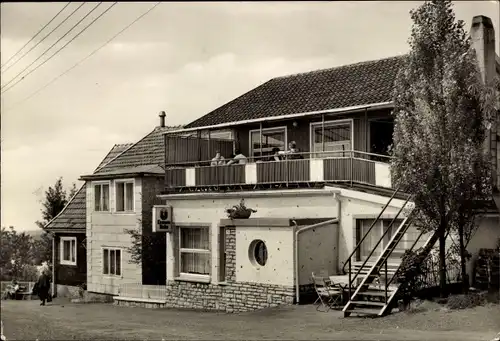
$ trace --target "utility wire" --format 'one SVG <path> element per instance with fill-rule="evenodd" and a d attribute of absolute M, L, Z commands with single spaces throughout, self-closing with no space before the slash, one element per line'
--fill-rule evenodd
<path fill-rule="evenodd" d="M 79 6 L 71 13 L 51 31 L 41 39 L 38 43 L 33 46 L 19 58 L 12 64 L 6 68 L 6 69 L 2 71 L 5 72 L 18 63 L 25 56 L 38 46 L 48 37 L 63 24 L 77 11 L 86 3 L 83 3 Z M 9 61 L 7 61 L 2 67 L 6 65 Z M 19 53 L 22 49 L 22 48 L 18 51 Z M 14 56 L 10 58 L 12 59 Z"/>
<path fill-rule="evenodd" d="M 50 50 L 65 37 L 74 29 L 85 19 L 95 10 L 103 3 L 101 2 L 100 2 L 83 17 L 60 38 L 47 49 L 37 58 L 30 64 L 26 67 L 9 81 L 5 84 L 2 86 L 2 90 L 4 89 L 17 78 L 25 71 L 35 63 L 39 60 Z M 27 76 L 25 75 L 20 79 L 22 79 Z M 70 41 L 71 42 L 74 38 Z"/>
<path fill-rule="evenodd" d="M 8 109 L 8 110 L 27 101 L 49 86 L 68 73 L 90 58 L 99 51 L 110 43 L 116 38 L 148 14 L 158 6 L 162 2 L 158 2 L 145 12 L 138 17 L 124 28 L 117 33 L 102 45 L 96 49 L 88 55 L 69 68 L 36 91 L 24 99 L 18 102 Z"/>
<path fill-rule="evenodd" d="M 71 3 L 72 2 L 69 2 L 46 24 L 26 43 L 12 56 L 3 64 L 0 67 L 1 68 L 2 68 L 7 64 L 15 57 L 32 41 L 51 23 L 59 16 L 59 14 L 63 12 Z"/>

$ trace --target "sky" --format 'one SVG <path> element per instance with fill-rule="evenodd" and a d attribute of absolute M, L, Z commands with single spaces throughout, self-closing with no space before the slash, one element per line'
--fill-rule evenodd
<path fill-rule="evenodd" d="M 41 218 L 40 210 L 44 192 L 60 175 L 68 189 L 82 175 L 91 173 L 114 144 L 135 142 L 159 124 L 158 113 L 163 110 L 167 113 L 166 125 L 186 124 L 274 77 L 398 55 L 407 52 L 411 22 L 409 11 L 422 3 L 413 1 L 336 2 L 267 2 L 163 3 L 90 58 L 32 97 L 34 93 L 103 44 L 155 3 L 118 3 L 52 59 L 1 95 L 1 226 L 14 226 L 18 230 L 36 230 L 35 221 Z M 3 3 L 1 7 L 1 65 L 25 45 L 66 3 Z M 88 2 L 72 17 L 26 56 L 16 61 L 80 4 L 74 2 L 16 57 L 2 68 L 1 85 L 7 83 L 37 58 L 97 4 Z M 455 3 L 455 14 L 469 29 L 473 15 L 485 15 L 491 18 L 496 29 L 497 46 L 500 41 L 499 17 L 500 10 L 498 1 L 460 1 Z M 32 69 L 55 52 L 112 3 L 104 3 L 28 70 Z"/>

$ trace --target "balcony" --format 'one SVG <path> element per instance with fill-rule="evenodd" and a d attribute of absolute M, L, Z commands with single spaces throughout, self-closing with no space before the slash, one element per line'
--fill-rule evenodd
<path fill-rule="evenodd" d="M 270 161 L 248 160 L 247 164 L 242 165 L 238 164 L 229 165 L 207 166 L 210 162 L 198 162 L 192 166 L 181 166 L 170 165 L 165 174 L 165 184 L 168 191 L 180 191 L 184 189 L 199 190 L 206 190 L 223 188 L 257 186 L 262 185 L 279 186 L 300 185 L 309 186 L 318 183 L 338 183 L 359 184 L 392 189 L 389 162 L 389 157 L 356 151 L 344 151 L 339 154 L 330 153 L 326 156 L 324 152 L 316 157 L 297 159 L 289 159 L 281 161 Z M 303 157 L 309 157 L 310 153 L 304 153 Z"/>

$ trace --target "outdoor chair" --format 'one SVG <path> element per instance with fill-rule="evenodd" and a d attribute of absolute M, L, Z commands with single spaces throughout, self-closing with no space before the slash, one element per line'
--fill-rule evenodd
<path fill-rule="evenodd" d="M 325 313 L 331 309 L 340 305 L 342 300 L 342 295 L 343 289 L 338 285 L 334 285 L 328 277 L 317 276 L 312 272 L 312 278 L 315 290 L 318 296 L 314 304 L 318 304 L 316 310 L 321 312 L 320 308 L 326 308 Z"/>

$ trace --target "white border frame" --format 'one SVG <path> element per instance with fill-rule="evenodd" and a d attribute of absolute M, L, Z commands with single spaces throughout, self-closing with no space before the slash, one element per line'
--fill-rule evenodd
<path fill-rule="evenodd" d="M 135 182 L 135 178 L 128 178 L 126 179 L 118 179 L 114 180 L 114 185 L 113 183 L 114 191 L 114 202 L 113 213 L 122 214 L 128 214 L 135 213 L 135 190 L 136 186 Z M 132 209 L 130 210 L 118 211 L 117 208 L 117 184 L 121 184 L 119 183 L 124 183 L 124 205 L 125 207 L 126 188 L 125 184 L 130 183 L 132 183 L 133 188 L 132 191 L 133 198 L 132 203 Z"/>
<path fill-rule="evenodd" d="M 176 228 L 178 228 L 178 236 L 177 240 L 178 246 L 178 265 L 178 271 L 179 279 L 195 280 L 210 281 L 212 276 L 212 261 L 213 263 L 212 254 L 212 250 L 211 246 L 212 242 L 212 228 L 211 224 L 184 224 L 176 224 Z M 210 273 L 206 275 L 186 273 L 182 272 L 181 259 L 181 255 L 183 251 L 187 253 L 195 253 L 210 254 Z M 181 246 L 181 228 L 192 228 L 190 229 L 199 228 L 204 228 L 208 229 L 209 239 L 209 249 L 182 249 Z"/>
<path fill-rule="evenodd" d="M 284 130 L 285 134 L 285 148 L 284 152 L 288 150 L 288 134 L 287 129 L 288 128 L 285 124 L 285 126 L 271 127 L 263 128 L 262 130 L 263 134 L 264 132 L 275 131 L 280 131 Z M 252 133 L 255 132 L 259 132 L 260 134 L 261 129 L 251 129 L 253 130 L 249 130 L 248 140 L 249 144 L 249 154 L 248 158 L 252 160 L 254 160 L 253 152 L 252 139 Z"/>
<path fill-rule="evenodd" d="M 104 277 L 115 278 L 123 278 L 123 254 L 124 256 L 123 248 L 119 247 L 111 246 L 101 246 L 101 254 L 102 266 L 101 273 Z M 105 274 L 104 271 L 104 251 L 105 249 L 109 251 L 112 250 L 119 250 L 120 252 L 120 275 L 110 274 L 111 273 Z M 108 263 L 108 270 L 110 268 Z"/>
<path fill-rule="evenodd" d="M 112 212 L 111 201 L 111 197 L 112 193 L 111 188 L 112 187 L 111 180 L 103 180 L 99 181 L 93 181 L 91 182 L 92 198 L 92 212 L 103 213 L 110 213 Z M 108 209 L 107 211 L 99 210 L 100 211 L 95 210 L 95 186 L 98 185 L 106 185 L 104 184 L 108 184 L 109 188 L 108 201 Z"/>
<path fill-rule="evenodd" d="M 60 247 L 59 264 L 63 265 L 67 265 L 76 266 L 77 264 L 77 258 L 78 244 L 77 237 L 60 237 L 60 242 L 59 240 Z M 70 259 L 69 261 L 63 259 L 64 251 L 64 243 L 65 241 L 69 241 L 71 247 L 71 242 L 75 240 L 75 250 L 74 248 L 75 256 L 75 260 L 73 263 Z M 70 253 L 70 257 L 71 259 L 71 255 Z"/>
<path fill-rule="evenodd" d="M 312 156 L 312 158 L 316 158 L 316 153 L 314 153 L 313 145 L 315 144 L 313 143 L 314 137 L 314 132 L 313 128 L 316 126 L 321 126 L 324 122 L 325 126 L 333 126 L 348 123 L 350 124 L 351 134 L 351 150 L 354 150 L 354 119 L 350 118 L 352 119 L 346 119 L 332 120 L 321 122 L 323 121 L 315 122 L 311 122 L 309 126 L 309 133 L 310 141 L 309 149 Z M 322 153 L 326 153 L 324 150 Z"/>

